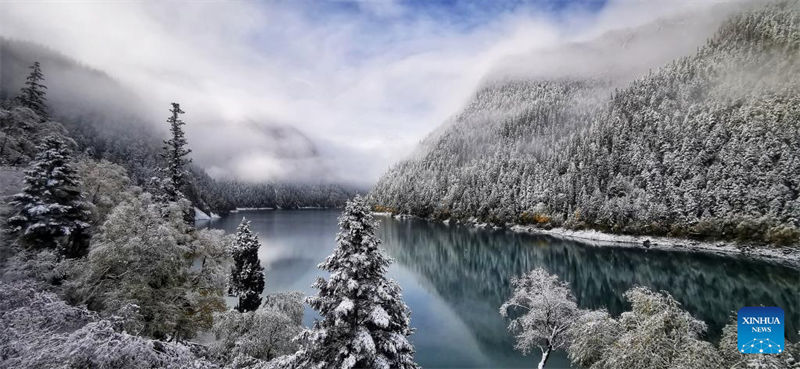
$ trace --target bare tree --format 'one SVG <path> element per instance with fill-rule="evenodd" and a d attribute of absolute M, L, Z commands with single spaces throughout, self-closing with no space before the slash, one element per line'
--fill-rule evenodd
<path fill-rule="evenodd" d="M 514 333 L 517 341 L 515 348 L 527 356 L 534 347 L 538 347 L 542 354 L 538 369 L 544 368 L 550 354 L 554 350 L 567 348 L 569 341 L 567 332 L 573 322 L 580 314 L 574 297 L 566 282 L 559 281 L 557 276 L 548 273 L 542 269 L 536 269 L 526 274 L 512 279 L 511 284 L 515 288 L 513 295 L 500 308 L 501 315 L 506 318 L 514 317 L 509 324 L 508 329 Z"/>

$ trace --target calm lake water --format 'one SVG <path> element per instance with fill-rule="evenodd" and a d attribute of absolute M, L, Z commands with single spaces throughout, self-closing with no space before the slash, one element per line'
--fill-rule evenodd
<path fill-rule="evenodd" d="M 536 353 L 526 357 L 513 350 L 513 337 L 506 332 L 506 324 L 497 309 L 511 293 L 510 278 L 540 266 L 569 282 L 582 308 L 607 308 L 614 316 L 628 308 L 621 295 L 629 288 L 637 284 L 668 291 L 694 315 L 708 323 L 710 339 L 716 339 L 731 316 L 742 306 L 779 306 L 785 310 L 787 334 L 794 341 L 800 328 L 800 271 L 755 260 L 678 252 L 595 247 L 547 237 L 429 222 L 417 219 L 400 220 L 378 216 L 381 226 L 379 232 L 384 248 L 395 260 L 388 273 L 401 285 L 406 303 L 411 308 L 417 362 L 426 368 L 534 368 L 539 358 Z M 335 248 L 338 210 L 265 210 L 234 213 L 216 221 L 208 226 L 233 232 L 243 216 L 250 220 L 263 245 L 259 254 L 266 271 L 266 293 L 300 290 L 308 295 L 316 293 L 310 286 L 317 276 L 325 276 L 316 266 Z M 559 351 L 549 360 L 548 368 L 570 367 L 565 354 Z M 309 325 L 317 315 L 307 307 L 305 321 Z"/>

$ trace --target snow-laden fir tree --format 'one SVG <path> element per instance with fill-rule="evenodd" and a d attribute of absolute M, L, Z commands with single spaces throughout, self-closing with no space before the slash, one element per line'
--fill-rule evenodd
<path fill-rule="evenodd" d="M 70 164 L 71 156 L 66 144 L 59 138 L 52 136 L 45 138 L 29 170 L 26 171 L 25 184 L 23 191 L 13 197 L 12 204 L 18 211 L 8 221 L 10 231 L 19 235 L 20 240 L 32 247 L 41 248 L 57 248 L 62 255 L 71 258 L 84 256 L 88 248 L 88 222 L 91 215 L 79 189 L 80 183 L 75 170 Z"/>
<path fill-rule="evenodd" d="M 243 218 L 237 229 L 235 237 L 235 241 L 232 247 L 232 255 L 234 262 L 229 281 L 229 294 L 233 296 L 238 296 L 238 304 L 235 308 L 240 312 L 254 311 L 261 305 L 261 294 L 263 291 L 265 283 L 263 270 L 258 257 L 258 252 L 260 245 L 258 238 L 250 229 L 250 221 Z"/>
<path fill-rule="evenodd" d="M 340 231 L 337 237 L 337 248 L 319 267 L 331 273 L 329 279 L 319 278 L 313 287 L 320 289 L 318 295 L 308 298 L 308 303 L 321 314 L 321 319 L 314 323 L 313 328 L 303 333 L 300 338 L 304 346 L 296 355 L 294 366 L 298 368 L 398 368 L 402 369 L 418 367 L 413 358 L 414 350 L 408 338 L 412 331 L 410 327 L 410 311 L 403 301 L 400 288 L 395 281 L 386 278 L 385 273 L 391 261 L 378 247 L 379 241 L 375 235 L 376 225 L 363 198 L 357 196 L 347 204 L 339 220 Z"/>
<path fill-rule="evenodd" d="M 580 314 L 574 297 L 567 283 L 559 280 L 557 276 L 548 273 L 542 269 L 536 269 L 520 277 L 512 279 L 511 283 L 515 289 L 512 297 L 500 307 L 500 312 L 504 317 L 517 316 L 509 323 L 509 330 L 515 333 L 517 342 L 515 348 L 527 355 L 534 347 L 538 347 L 542 355 L 538 368 L 543 369 L 552 351 L 568 348 L 569 342 L 568 330 L 573 322 Z"/>
<path fill-rule="evenodd" d="M 41 83 L 44 79 L 39 62 L 37 61 L 30 66 L 31 72 L 26 79 L 25 86 L 21 89 L 20 94 L 17 98 L 20 104 L 35 111 L 42 120 L 47 120 L 48 116 L 45 96 L 47 87 Z"/>
<path fill-rule="evenodd" d="M 165 179 L 164 184 L 164 191 L 169 201 L 177 201 L 184 196 L 181 193 L 186 183 L 187 171 L 187 166 L 192 160 L 186 156 L 192 151 L 187 146 L 187 141 L 182 126 L 186 124 L 179 118 L 179 114 L 184 114 L 178 103 L 172 103 L 171 114 L 167 121 L 170 125 L 170 139 L 164 141 L 162 157 L 166 160 L 166 168 L 164 168 Z"/>

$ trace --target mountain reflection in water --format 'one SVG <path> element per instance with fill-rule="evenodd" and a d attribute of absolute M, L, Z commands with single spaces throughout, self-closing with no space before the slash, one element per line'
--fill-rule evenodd
<path fill-rule="evenodd" d="M 709 339 L 716 340 L 722 328 L 740 307 L 747 306 L 779 306 L 785 310 L 787 335 L 794 341 L 800 328 L 800 311 L 797 307 L 800 296 L 800 270 L 739 257 L 726 257 L 684 252 L 597 247 L 540 236 L 435 223 L 417 219 L 400 220 L 379 216 L 380 227 L 378 235 L 383 241 L 383 246 L 395 261 L 388 273 L 401 284 L 405 300 L 411 309 L 417 362 L 427 368 L 511 368 L 532 367 L 539 361 L 536 353 L 526 357 L 513 350 L 513 338 L 506 330 L 506 324 L 497 309 L 511 293 L 510 278 L 540 266 L 569 282 L 580 306 L 584 308 L 606 308 L 615 316 L 628 308 L 622 295 L 630 286 L 639 285 L 670 292 L 691 314 L 709 323 Z M 310 286 L 317 276 L 325 276 L 316 266 L 334 249 L 338 210 L 281 210 L 277 211 L 250 211 L 231 214 L 208 226 L 233 232 L 243 215 L 250 219 L 263 244 L 259 255 L 267 271 L 267 292 L 298 290 L 308 294 L 316 293 Z M 559 351 L 548 363 L 548 367 L 568 367 L 569 363 L 564 353 Z M 306 323 L 310 323 L 317 315 L 307 308 Z"/>

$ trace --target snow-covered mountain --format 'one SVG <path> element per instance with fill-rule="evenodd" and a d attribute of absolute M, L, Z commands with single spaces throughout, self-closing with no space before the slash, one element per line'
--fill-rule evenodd
<path fill-rule="evenodd" d="M 463 111 L 426 139 L 414 156 L 390 169 L 373 189 L 372 200 L 379 209 L 436 218 L 467 219 L 473 217 L 498 224 L 515 223 L 594 229 L 622 233 L 707 237 L 782 244 L 796 242 L 800 236 L 800 133 L 800 5 L 794 1 L 778 1 L 735 12 L 719 25 L 715 34 L 693 52 L 660 65 L 634 80 L 622 83 L 618 73 L 584 73 L 592 69 L 593 58 L 582 60 L 587 66 L 583 73 L 560 73 L 550 77 L 521 78 L 519 74 L 493 81 L 489 79 Z M 620 62 L 629 60 L 622 49 Z"/>

